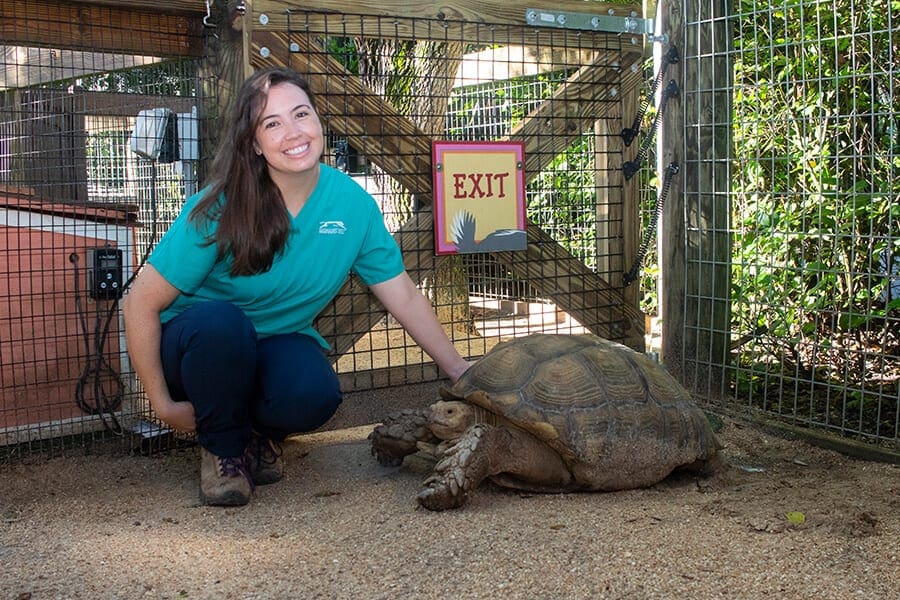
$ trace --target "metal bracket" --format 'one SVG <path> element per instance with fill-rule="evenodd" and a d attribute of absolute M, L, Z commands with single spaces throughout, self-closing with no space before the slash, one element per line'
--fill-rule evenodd
<path fill-rule="evenodd" d="M 611 8 L 607 16 L 592 14 L 529 8 L 526 12 L 526 22 L 529 26 L 598 31 L 639 35 L 648 35 L 651 41 L 667 43 L 668 35 L 654 36 L 655 24 L 653 19 L 638 18 L 634 12 L 628 17 L 616 16 Z"/>

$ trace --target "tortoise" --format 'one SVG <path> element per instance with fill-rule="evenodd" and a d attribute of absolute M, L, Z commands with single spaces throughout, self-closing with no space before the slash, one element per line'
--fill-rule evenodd
<path fill-rule="evenodd" d="M 644 354 L 591 334 L 533 334 L 499 343 L 471 367 L 453 386 L 440 388 L 440 400 L 423 409 L 407 409 L 391 414 L 369 434 L 373 454 L 382 465 L 400 465 L 405 457 L 423 449 L 437 461 L 416 500 L 427 509 L 441 510 L 463 506 L 477 486 L 486 478 L 503 487 L 532 492 L 614 491 L 655 485 L 676 469 L 714 470 L 721 447 L 704 412 L 693 401 L 689 393 L 662 367 Z"/>

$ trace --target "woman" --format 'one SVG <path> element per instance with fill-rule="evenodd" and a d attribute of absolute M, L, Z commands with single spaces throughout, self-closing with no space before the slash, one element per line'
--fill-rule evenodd
<path fill-rule="evenodd" d="M 179 217 L 159 242 L 128 293 L 123 306 L 128 352 L 156 415 L 174 430 L 197 433 L 201 456 L 201 499 L 211 505 L 240 505 L 248 503 L 255 485 L 277 482 L 284 474 L 279 443 L 289 435 L 318 428 L 333 415 L 342 399 L 336 376 L 325 355 L 326 343 L 311 325 L 315 317 L 336 295 L 351 271 L 357 275 L 453 382 L 470 366 L 455 350 L 427 301 L 405 272 L 400 251 L 385 226 L 376 202 L 349 177 L 319 162 L 324 151 L 323 130 L 309 86 L 295 71 L 272 67 L 250 76 L 240 89 L 222 146 L 213 163 L 209 186 L 188 199 Z"/>

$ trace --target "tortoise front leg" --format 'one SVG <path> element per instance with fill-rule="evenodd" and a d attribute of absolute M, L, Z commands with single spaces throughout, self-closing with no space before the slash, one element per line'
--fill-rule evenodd
<path fill-rule="evenodd" d="M 439 441 L 427 427 L 427 408 L 425 409 L 406 409 L 391 414 L 369 434 L 368 438 L 372 443 L 371 451 L 380 464 L 387 466 L 397 466 L 401 464 L 404 457 L 417 451 L 419 443 L 435 443 Z"/>
<path fill-rule="evenodd" d="M 468 500 L 469 495 L 485 478 L 496 477 L 504 485 L 521 489 L 540 491 L 561 491 L 571 484 L 572 476 L 566 465 L 557 453 L 529 434 L 523 431 L 481 424 L 476 424 L 468 429 L 453 445 L 445 451 L 440 461 L 435 465 L 434 474 L 424 482 L 425 487 L 417 496 L 418 502 L 429 510 L 441 510 L 460 507 Z"/>

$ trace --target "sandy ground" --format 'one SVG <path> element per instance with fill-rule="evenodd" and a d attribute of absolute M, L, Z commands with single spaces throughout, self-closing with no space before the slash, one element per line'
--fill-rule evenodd
<path fill-rule="evenodd" d="M 851 459 L 830 451 L 768 435 L 755 428 L 727 420 L 719 434 L 732 468 L 713 478 L 673 477 L 651 488 L 610 493 L 545 495 L 520 494 L 485 485 L 462 510 L 434 513 L 417 508 L 414 497 L 430 465 L 415 456 L 400 468 L 380 467 L 371 456 L 366 438 L 372 426 L 347 427 L 291 438 L 285 446 L 286 478 L 278 484 L 259 488 L 250 506 L 225 509 L 199 505 L 197 449 L 193 447 L 150 456 L 126 455 L 121 450 L 48 460 L 31 459 L 0 474 L 0 599 L 91 598 L 336 598 L 340 599 L 415 598 L 733 598 L 900 599 L 900 466 Z"/>

